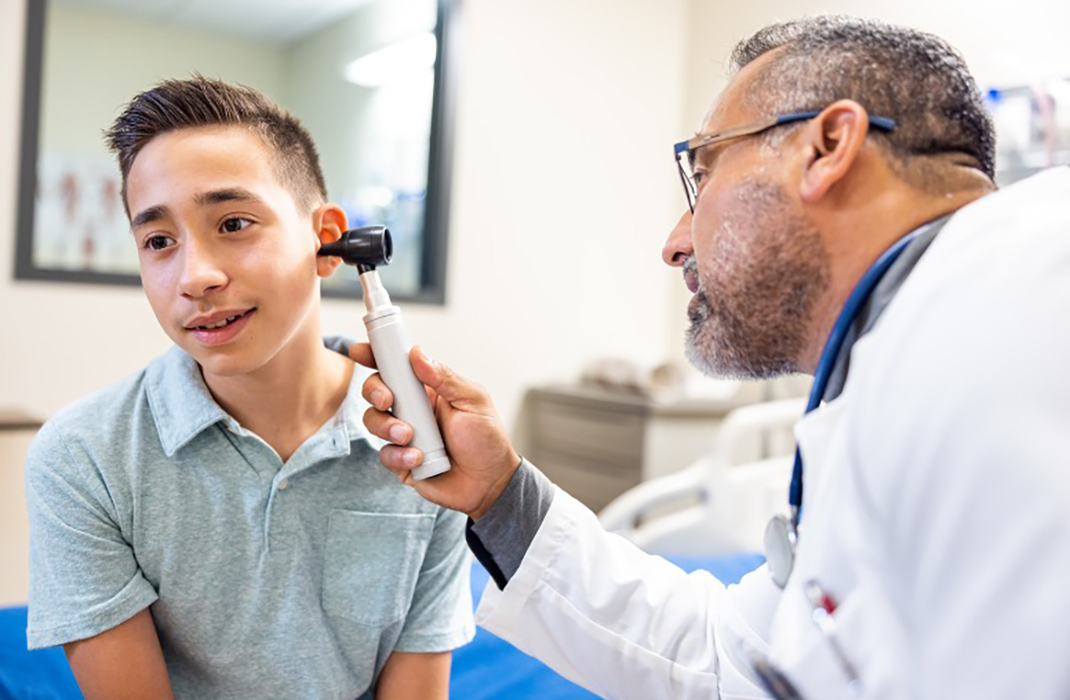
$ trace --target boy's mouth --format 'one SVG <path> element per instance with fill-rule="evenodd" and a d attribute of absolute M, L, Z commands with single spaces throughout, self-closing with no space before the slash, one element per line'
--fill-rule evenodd
<path fill-rule="evenodd" d="M 193 318 L 185 327 L 201 344 L 211 346 L 220 345 L 229 342 L 235 338 L 255 311 L 255 307 L 243 311 L 227 310 L 206 316 Z"/>
<path fill-rule="evenodd" d="M 194 329 L 199 330 L 214 330 L 223 327 L 232 323 L 246 315 L 248 312 L 237 314 L 230 316 L 214 324 L 202 325 L 194 326 Z"/>

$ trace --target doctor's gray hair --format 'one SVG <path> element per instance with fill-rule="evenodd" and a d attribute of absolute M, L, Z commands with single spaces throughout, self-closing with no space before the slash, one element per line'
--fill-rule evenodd
<path fill-rule="evenodd" d="M 889 117 L 897 121 L 894 133 L 870 132 L 889 157 L 889 164 L 899 177 L 923 189 L 930 189 L 941 180 L 933 156 L 958 156 L 956 162 L 966 161 L 992 179 L 995 167 L 995 135 L 992 120 L 982 102 L 979 89 L 962 56 L 944 40 L 932 34 L 875 21 L 839 16 L 822 16 L 769 25 L 735 46 L 731 64 L 735 72 L 774 49 L 778 54 L 755 80 L 748 96 L 754 109 L 771 114 L 821 109 L 838 100 L 849 99 L 861 104 L 871 115 Z M 769 132 L 769 141 L 785 138 L 790 129 Z"/>

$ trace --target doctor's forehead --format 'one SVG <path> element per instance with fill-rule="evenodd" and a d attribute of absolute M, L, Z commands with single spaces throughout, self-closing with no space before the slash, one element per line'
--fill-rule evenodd
<path fill-rule="evenodd" d="M 706 133 L 745 125 L 772 115 L 775 110 L 771 105 L 778 103 L 777 96 L 768 94 L 763 87 L 760 79 L 768 68 L 776 61 L 781 49 L 774 49 L 756 59 L 733 74 L 725 87 L 715 99 L 704 117 L 701 132 Z"/>

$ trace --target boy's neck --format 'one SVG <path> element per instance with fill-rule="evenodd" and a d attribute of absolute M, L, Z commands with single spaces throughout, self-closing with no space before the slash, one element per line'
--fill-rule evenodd
<path fill-rule="evenodd" d="M 320 337 L 316 335 L 303 338 L 295 338 L 267 364 L 253 372 L 237 376 L 225 377 L 202 372 L 205 382 L 216 401 L 246 429 L 257 434 L 274 449 L 284 463 L 312 435 L 335 414 L 347 395 L 353 370 L 353 362 L 346 357 L 325 347 Z"/>

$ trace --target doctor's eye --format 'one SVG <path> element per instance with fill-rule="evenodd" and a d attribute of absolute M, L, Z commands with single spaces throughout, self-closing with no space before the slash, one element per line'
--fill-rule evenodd
<path fill-rule="evenodd" d="M 221 227 L 224 232 L 233 233 L 238 232 L 246 228 L 253 223 L 251 220 L 241 217 L 231 217 L 224 220 Z"/>
<path fill-rule="evenodd" d="M 147 249 L 156 251 L 165 249 L 173 244 L 173 240 L 169 237 L 164 235 L 153 235 L 146 238 L 142 246 Z"/>

